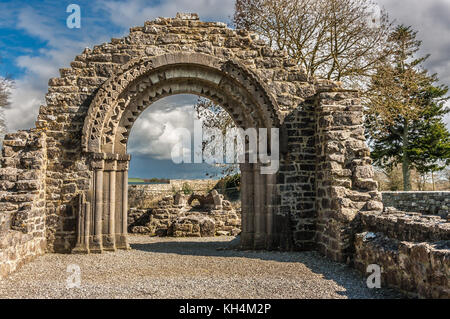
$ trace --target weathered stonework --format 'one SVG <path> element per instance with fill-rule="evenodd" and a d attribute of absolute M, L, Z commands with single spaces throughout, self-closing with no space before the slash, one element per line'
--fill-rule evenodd
<path fill-rule="evenodd" d="M 129 185 L 128 190 L 128 202 L 130 208 L 148 208 L 150 203 L 158 201 L 177 192 L 182 192 L 184 184 L 188 184 L 192 191 L 196 193 L 203 194 L 213 189 L 217 182 L 216 180 L 170 180 L 170 183 L 166 184 L 161 184 Z"/>
<path fill-rule="evenodd" d="M 41 106 L 35 129 L 10 134 L 5 138 L 0 171 L 0 238 L 21 238 L 2 241 L 5 245 L 0 250 L 2 264 L 17 264 L 43 252 L 42 245 L 50 252 L 100 253 L 106 250 L 128 249 L 128 168 L 130 157 L 126 150 L 129 135 L 135 121 L 146 108 L 159 99 L 173 94 L 196 94 L 209 98 L 227 110 L 239 128 L 279 128 L 279 142 L 270 135 L 268 143 L 280 142 L 280 171 L 271 175 L 262 175 L 263 163 L 241 163 L 242 234 L 240 243 L 243 249 L 311 250 L 316 249 L 336 261 L 351 262 L 360 246 L 354 244 L 373 214 L 381 214 L 383 207 L 373 174 L 369 152 L 364 137 L 362 106 L 357 92 L 343 90 L 339 83 L 308 78 L 303 70 L 283 52 L 273 50 L 255 34 L 240 30 L 231 30 L 222 23 L 201 22 L 196 15 L 181 14 L 174 18 L 160 18 L 131 29 L 128 36 L 85 50 L 66 68 L 60 70 L 60 77 L 50 79 L 45 105 Z M 176 222 L 175 232 L 202 234 L 202 230 L 211 233 L 211 224 L 204 220 L 188 218 Z M 419 238 L 422 231 L 431 236 L 435 231 L 423 226 L 410 238 Z M 211 206 L 219 211 L 220 197 L 213 196 Z M 383 226 L 387 236 L 393 236 L 393 231 Z"/>
<path fill-rule="evenodd" d="M 357 227 L 361 230 L 375 232 L 380 232 L 391 238 L 405 241 L 422 242 L 431 242 L 443 240 L 450 240 L 450 222 L 437 216 L 430 216 L 412 212 L 402 212 L 388 207 L 383 213 L 375 212 L 366 212 L 358 216 Z"/>
<path fill-rule="evenodd" d="M 387 286 L 395 288 L 412 297 L 442 299 L 450 299 L 450 286 L 449 282 L 450 274 L 450 241 L 436 242 L 429 243 L 425 242 L 420 243 L 404 241 L 400 241 L 385 236 L 381 233 L 361 233 L 356 236 L 355 245 L 356 250 L 355 259 L 355 267 L 363 273 L 366 273 L 367 265 L 376 264 L 382 266 L 381 283 L 383 287 Z"/>
<path fill-rule="evenodd" d="M 5 276 L 19 268 L 23 264 L 46 252 L 46 222 L 45 199 L 46 182 L 45 177 L 47 161 L 46 146 L 46 134 L 33 129 L 33 131 L 22 131 L 6 135 L 3 144 L 0 174 L 0 278 Z"/>
<path fill-rule="evenodd" d="M 370 157 L 370 152 L 365 142 L 363 123 L 363 110 L 358 98 L 357 93 L 341 92 L 334 93 L 319 93 L 320 98 L 316 108 L 316 195 L 317 227 L 315 234 L 315 240 L 321 252 L 334 260 L 345 262 L 351 259 L 353 251 L 352 239 L 354 235 L 353 224 L 358 212 L 367 211 L 383 211 L 380 194 L 377 190 L 377 184 L 373 179 L 372 161 Z"/>
<path fill-rule="evenodd" d="M 221 200 L 217 205 L 209 205 L 207 200 L 201 201 L 199 206 L 191 207 L 192 200 L 202 197 L 207 198 L 207 196 L 195 196 L 197 195 L 186 196 L 178 194 L 174 196 L 168 196 L 158 202 L 157 207 L 145 210 L 131 209 L 128 215 L 129 232 L 133 233 L 144 234 L 152 236 L 195 237 L 205 237 L 227 235 L 237 236 L 241 231 L 241 214 L 233 209 L 230 202 Z"/>
<path fill-rule="evenodd" d="M 388 209 L 384 212 L 365 212 L 358 215 L 355 232 L 359 232 L 355 237 L 354 266 L 362 272 L 366 273 L 367 266 L 373 264 L 381 266 L 382 270 L 381 279 L 382 285 L 396 288 L 413 297 L 430 298 L 443 298 L 448 299 L 450 295 L 450 222 L 437 216 L 429 216 L 416 213 L 409 213 L 398 211 L 394 209 Z"/>
<path fill-rule="evenodd" d="M 450 192 L 446 191 L 425 191 L 421 192 L 417 191 L 418 192 L 382 192 L 382 199 L 385 207 L 394 207 L 401 211 L 415 212 L 423 214 L 440 216 L 443 218 L 450 218 Z"/>
<path fill-rule="evenodd" d="M 198 94 L 209 98 L 223 106 L 230 114 L 237 125 L 243 128 L 280 128 L 282 151 L 279 174 L 260 175 L 261 164 L 241 164 L 242 180 L 242 244 L 244 248 L 291 249 L 313 249 L 316 245 L 316 227 L 329 230 L 325 237 L 336 239 L 319 241 L 323 251 L 337 260 L 345 260 L 344 245 L 336 248 L 336 241 L 342 240 L 339 233 L 351 219 L 345 219 L 339 227 L 329 218 L 323 217 L 322 208 L 318 208 L 317 185 L 323 190 L 334 177 L 327 172 L 335 159 L 320 154 L 328 151 L 325 145 L 340 137 L 346 150 L 338 150 L 336 156 L 350 156 L 346 166 L 351 165 L 352 175 L 359 174 L 358 166 L 370 168 L 365 161 L 367 154 L 362 135 L 361 106 L 355 93 L 342 90 L 337 83 L 306 78 L 304 71 L 283 53 L 272 50 L 256 35 L 240 30 L 230 30 L 220 23 L 207 23 L 180 16 L 173 19 L 159 19 L 146 23 L 144 27 L 131 28 L 129 36 L 86 50 L 71 63 L 71 68 L 61 70 L 61 78 L 50 79 L 47 104 L 41 107 L 36 127 L 47 132 L 47 151 L 49 159 L 47 170 L 47 231 L 50 251 L 69 252 L 77 245 L 77 251 L 101 252 L 106 241 L 108 249 L 126 248 L 126 181 L 129 157 L 126 153 L 126 143 L 134 121 L 153 102 L 166 96 L 181 93 Z M 342 129 L 343 137 L 327 134 L 337 128 Z M 335 124 L 325 124 L 330 114 L 336 114 Z M 350 204 L 335 201 L 334 206 L 345 208 Z M 358 202 L 373 201 L 378 198 L 374 195 Z M 348 142 L 344 142 L 346 130 L 351 131 Z M 360 186 L 345 184 L 350 191 Z M 103 217 L 104 210 L 110 216 Z M 372 208 L 381 206 L 373 203 Z"/>
<path fill-rule="evenodd" d="M 29 234 L 24 234 L 21 232 L 12 230 L 0 233 L 0 280 L 21 267 L 22 265 L 31 261 L 37 257 L 44 254 L 46 250 L 46 239 L 35 237 Z"/>

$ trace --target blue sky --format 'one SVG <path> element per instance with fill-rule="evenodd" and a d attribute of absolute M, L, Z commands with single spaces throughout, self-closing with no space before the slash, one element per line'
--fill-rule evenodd
<path fill-rule="evenodd" d="M 162 16 L 175 16 L 177 12 L 198 12 L 203 20 L 229 22 L 234 5 L 232 0 L 207 0 L 145 1 L 141 0 L 119 1 L 66 1 L 49 0 L 45 1 L 0 1 L 1 18 L 0 23 L 0 75 L 10 75 L 16 80 L 16 87 L 13 92 L 11 109 L 5 112 L 9 131 L 33 127 L 39 107 L 43 103 L 49 77 L 58 76 L 58 68 L 69 66 L 70 62 L 87 47 L 109 41 L 113 37 L 120 37 L 126 35 L 130 27 L 143 25 L 145 21 Z M 168 123 L 177 123 L 178 127 L 192 127 L 194 112 L 192 106 L 197 98 L 192 96 L 178 96 L 161 100 L 146 111 L 135 124 L 129 143 L 129 150 L 133 158 L 130 167 L 129 177 L 204 178 L 206 173 L 217 176 L 218 170 L 204 164 L 195 164 L 175 165 L 170 158 L 171 143 L 177 143 L 174 139 L 167 141 L 167 134 L 162 134 Z M 69 29 L 66 25 L 67 16 L 66 9 L 70 3 L 78 4 L 81 9 L 81 29 Z"/>
<path fill-rule="evenodd" d="M 33 127 L 40 106 L 44 101 L 48 79 L 58 75 L 58 68 L 68 67 L 71 61 L 87 47 L 109 41 L 113 37 L 120 37 L 126 35 L 130 27 L 143 25 L 146 20 L 151 20 L 159 16 L 172 17 L 178 12 L 197 12 L 202 20 L 229 22 L 233 12 L 234 0 L 170 0 L 164 1 L 126 0 L 122 1 L 98 0 L 74 0 L 68 1 L 54 0 L 36 1 L 0 0 L 0 76 L 10 75 L 17 81 L 12 96 L 12 106 L 5 114 L 9 131 Z M 131 164 L 130 176 L 151 177 L 177 177 L 190 178 L 203 177 L 205 166 L 192 167 L 174 166 L 167 157 L 168 145 L 162 130 L 170 122 L 175 122 L 184 127 L 190 127 L 193 115 L 192 104 L 196 99 L 191 96 L 179 96 L 166 100 L 162 100 L 140 117 L 133 130 L 128 150 L 135 157 Z M 450 85 L 450 0 L 378 0 L 397 22 L 412 25 L 419 33 L 419 37 L 423 42 L 422 53 L 433 54 L 426 65 L 431 72 L 437 72 L 443 83 Z M 81 7 L 82 23 L 81 29 L 70 29 L 66 27 L 66 7 L 73 2 Z"/>

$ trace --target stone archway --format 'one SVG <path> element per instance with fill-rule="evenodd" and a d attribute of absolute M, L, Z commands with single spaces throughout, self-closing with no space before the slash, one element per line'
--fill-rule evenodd
<path fill-rule="evenodd" d="M 277 103 L 268 93 L 261 81 L 244 67 L 235 62 L 223 60 L 201 53 L 183 53 L 177 52 L 129 62 L 122 68 L 122 72 L 104 83 L 90 105 L 84 124 L 82 139 L 82 149 L 90 159 L 90 168 L 93 172 L 90 190 L 82 196 L 78 218 L 77 245 L 74 252 L 100 252 L 104 250 L 127 249 L 127 196 L 128 164 L 130 157 L 126 152 L 127 141 L 133 124 L 142 112 L 154 102 L 166 96 L 178 94 L 194 94 L 206 97 L 219 104 L 228 112 L 239 128 L 280 128 Z M 261 164 L 241 164 L 242 180 L 242 209 L 243 219 L 242 246 L 254 248 L 266 248 L 277 247 L 276 237 L 273 236 L 273 213 L 276 175 L 262 175 L 260 171 Z"/>
<path fill-rule="evenodd" d="M 359 211 L 380 211 L 382 207 L 364 135 L 362 107 L 357 92 L 343 90 L 338 83 L 310 78 L 286 53 L 273 50 L 256 34 L 227 28 L 223 23 L 199 21 L 197 14 L 180 14 L 173 18 L 162 18 L 146 22 L 144 26 L 131 28 L 127 36 L 85 50 L 73 60 L 69 68 L 60 69 L 60 77 L 50 79 L 45 105 L 41 106 L 35 128 L 10 134 L 5 137 L 0 171 L 1 203 L 0 230 L 6 229 L 39 254 L 44 251 L 59 252 L 98 252 L 127 247 L 126 232 L 126 183 L 129 157 L 126 147 L 129 132 L 140 113 L 154 101 L 165 96 L 181 93 L 193 93 L 208 97 L 224 107 L 239 127 L 280 128 L 280 169 L 275 175 L 260 175 L 260 164 L 245 164 L 241 165 L 244 215 L 242 241 L 243 248 L 317 250 L 335 260 L 344 261 L 352 256 L 353 223 Z"/>

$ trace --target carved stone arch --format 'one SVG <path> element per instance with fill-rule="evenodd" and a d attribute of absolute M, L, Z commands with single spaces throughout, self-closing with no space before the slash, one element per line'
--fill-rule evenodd
<path fill-rule="evenodd" d="M 239 106 L 252 107 L 250 114 L 257 112 L 256 122 L 250 125 L 267 128 L 280 126 L 280 121 L 277 102 L 269 92 L 262 81 L 254 74 L 236 61 L 225 61 L 212 56 L 200 53 L 173 53 L 149 58 L 141 58 L 131 61 L 120 68 L 119 72 L 105 82 L 99 90 L 92 102 L 85 120 L 82 139 L 82 149 L 86 152 L 102 152 L 101 148 L 104 142 L 114 142 L 114 138 L 103 142 L 105 132 L 113 132 L 126 108 L 127 99 L 151 86 L 167 81 L 167 76 L 183 66 L 190 66 L 194 72 L 185 75 L 187 79 L 203 81 L 210 85 L 219 87 L 223 91 L 236 98 L 243 98 L 243 104 Z M 160 96 L 170 94 L 170 88 L 162 86 L 160 91 L 155 92 Z M 244 92 L 236 92 L 237 87 Z"/>
<path fill-rule="evenodd" d="M 238 127 L 245 129 L 252 128 L 280 128 L 280 122 L 277 103 L 268 89 L 258 76 L 236 61 L 221 59 L 201 53 L 187 53 L 180 52 L 161 55 L 150 58 L 138 58 L 122 66 L 118 72 L 104 83 L 95 96 L 86 115 L 82 136 L 82 148 L 90 160 L 90 166 L 93 171 L 91 189 L 86 195 L 87 208 L 95 225 L 89 227 L 88 235 L 84 231 L 79 232 L 75 252 L 100 252 L 104 250 L 127 249 L 127 195 L 128 167 L 130 156 L 126 154 L 126 147 L 131 128 L 142 112 L 154 102 L 164 97 L 176 94 L 197 94 L 208 98 L 221 105 L 230 115 Z M 261 164 L 255 163 L 241 164 L 242 184 L 242 216 L 243 222 L 242 245 L 251 248 L 270 248 L 278 245 L 273 229 L 276 175 L 261 175 Z M 269 129 L 269 150 L 272 142 Z"/>
<path fill-rule="evenodd" d="M 219 105 L 229 112 L 230 115 L 238 127 L 247 127 L 247 123 L 253 123 L 254 125 L 249 127 L 259 127 L 258 123 L 247 113 L 245 113 L 245 107 L 242 102 L 225 95 L 216 88 L 212 88 L 208 83 L 200 83 L 197 81 L 193 83 L 186 83 L 178 81 L 169 81 L 164 84 L 163 88 L 157 86 L 148 88 L 139 95 L 135 97 L 134 101 L 128 101 L 122 116 L 118 124 L 114 126 L 115 130 L 111 129 L 111 133 L 115 136 L 114 144 L 106 147 L 103 151 L 108 151 L 112 150 L 115 153 L 126 153 L 126 146 L 130 132 L 136 120 L 150 105 L 158 100 L 171 95 L 182 94 L 192 94 L 202 96 L 207 98 Z M 145 101 L 145 106 L 142 105 L 141 101 Z"/>

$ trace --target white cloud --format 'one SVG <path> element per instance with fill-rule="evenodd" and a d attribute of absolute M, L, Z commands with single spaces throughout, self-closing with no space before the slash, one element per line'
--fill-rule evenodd
<path fill-rule="evenodd" d="M 107 41 L 118 34 L 111 34 L 108 27 L 111 23 L 122 28 L 125 35 L 129 27 L 143 24 L 145 20 L 150 20 L 159 16 L 174 17 L 177 12 L 195 12 L 199 14 L 201 19 L 207 21 L 219 21 L 228 22 L 233 13 L 234 0 L 185 0 L 155 1 L 134 0 L 120 1 L 98 0 L 90 4 L 109 16 L 109 21 L 96 22 L 84 27 L 77 37 L 68 29 L 64 26 L 56 27 L 55 19 L 45 12 L 40 12 L 30 7 L 18 8 L 12 5 L 0 4 L 0 10 L 5 13 L 7 19 L 1 21 L 0 25 L 14 25 L 35 37 L 47 42 L 47 46 L 36 54 L 17 57 L 16 63 L 25 70 L 24 76 L 16 81 L 16 86 L 12 95 L 12 108 L 5 113 L 9 131 L 33 127 L 40 106 L 43 102 L 47 89 L 48 79 L 58 75 L 58 69 L 69 65 L 70 61 L 86 47 Z M 442 82 L 450 85 L 450 62 L 448 56 L 450 49 L 450 0 L 434 0 L 430 1 L 416 0 L 378 0 L 397 21 L 412 25 L 415 29 L 419 30 L 419 38 L 423 40 L 423 53 L 433 53 L 427 65 L 431 72 L 437 72 Z M 450 115 L 447 120 L 450 128 Z"/>
<path fill-rule="evenodd" d="M 24 70 L 24 74 L 17 80 L 11 96 L 11 108 L 5 112 L 5 116 L 9 132 L 33 127 L 40 107 L 45 102 L 45 95 L 48 89 L 48 79 L 59 76 L 58 69 L 68 67 L 71 61 L 86 47 L 99 43 L 114 36 L 95 26 L 77 33 L 72 32 L 63 24 L 58 25 L 53 19 L 30 7 L 25 7 L 15 11 L 15 26 L 28 34 L 46 42 L 46 47 L 38 50 L 37 54 L 25 55 L 16 57 L 16 64 Z"/>
<path fill-rule="evenodd" d="M 5 116 L 7 125 L 9 131 L 14 131 L 20 129 L 27 129 L 34 126 L 39 111 L 39 107 L 43 101 L 43 95 L 42 90 L 35 87 L 35 85 L 28 80 L 20 80 L 15 82 L 15 87 L 12 91 L 11 96 L 11 107 L 5 110 Z"/>
<path fill-rule="evenodd" d="M 128 152 L 141 155 L 145 155 L 157 159 L 171 159 L 171 153 L 173 148 L 182 141 L 182 137 L 176 131 L 177 128 L 184 128 L 188 130 L 192 133 L 194 120 L 196 114 L 193 106 L 198 98 L 192 95 L 175 95 L 160 100 L 154 103 L 142 114 L 139 117 L 132 128 L 128 145 Z"/>
<path fill-rule="evenodd" d="M 209 20 L 214 21 L 229 22 L 234 10 L 234 0 L 181 0 L 163 1 L 153 4 L 148 1 L 141 0 L 113 1 L 102 0 L 98 2 L 98 7 L 108 12 L 111 17 L 111 21 L 120 26 L 128 28 L 132 26 L 142 25 L 145 21 L 154 19 L 158 17 L 175 17 L 177 12 L 181 12 L 198 13 L 201 19 L 205 21 Z"/>
<path fill-rule="evenodd" d="M 30 35 L 47 42 L 47 47 L 39 50 L 38 54 L 20 56 L 16 58 L 16 64 L 25 70 L 24 75 L 16 81 L 11 100 L 12 104 L 11 109 L 5 112 L 5 116 L 9 131 L 33 127 L 39 110 L 39 106 L 43 103 L 49 78 L 59 75 L 58 68 L 67 67 L 77 54 L 80 54 L 83 49 L 107 41 L 118 34 L 109 34 L 108 27 L 111 22 L 115 25 L 123 28 L 123 34 L 127 33 L 129 27 L 141 25 L 146 21 L 161 16 L 174 17 L 177 12 L 198 12 L 202 20 L 228 21 L 233 12 L 234 0 L 183 0 L 163 1 L 153 4 L 149 1 L 138 0 L 118 1 L 106 1 L 100 0 L 90 4 L 98 10 L 104 10 L 111 20 L 82 27 L 81 33 L 74 33 L 64 26 L 54 27 L 58 24 L 52 17 L 29 6 L 18 9 L 10 6 L 0 5 L 1 9 L 8 10 L 9 21 Z"/>

